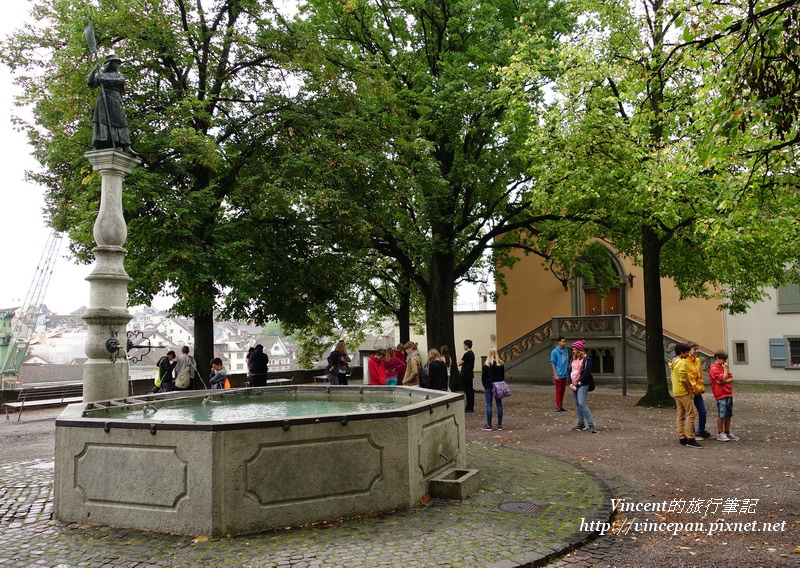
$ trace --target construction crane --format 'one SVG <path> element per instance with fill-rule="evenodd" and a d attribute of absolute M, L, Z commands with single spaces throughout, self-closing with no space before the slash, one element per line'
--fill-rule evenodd
<path fill-rule="evenodd" d="M 0 311 L 0 373 L 3 379 L 1 384 L 5 387 L 8 377 L 14 377 L 18 374 L 20 367 L 29 347 L 31 335 L 35 331 L 36 321 L 41 312 L 42 302 L 50 281 L 62 238 L 60 234 L 51 231 L 38 264 L 32 281 L 24 301 L 18 310 L 6 310 Z"/>

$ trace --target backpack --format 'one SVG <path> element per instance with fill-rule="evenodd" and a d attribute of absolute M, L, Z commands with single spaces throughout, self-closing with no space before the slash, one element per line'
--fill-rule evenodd
<path fill-rule="evenodd" d="M 189 387 L 191 382 L 191 366 L 193 363 L 190 356 L 187 355 L 189 358 L 181 372 L 176 376 L 175 381 L 175 386 L 180 389 L 185 389 Z"/>
<path fill-rule="evenodd" d="M 593 376 L 590 371 L 589 376 L 589 380 L 588 387 L 587 391 L 590 392 L 595 390 L 595 384 Z M 587 355 L 584 360 L 583 365 L 584 370 L 587 366 L 591 371 L 591 358 Z M 583 368 L 582 371 L 583 374 Z"/>
<path fill-rule="evenodd" d="M 421 387 L 425 388 L 429 388 L 428 364 L 422 366 L 421 364 L 419 371 L 419 382 Z"/>

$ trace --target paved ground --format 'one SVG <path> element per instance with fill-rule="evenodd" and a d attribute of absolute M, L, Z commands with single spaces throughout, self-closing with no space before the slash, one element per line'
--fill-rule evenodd
<path fill-rule="evenodd" d="M 742 439 L 736 442 L 703 441 L 699 450 L 678 446 L 674 410 L 635 407 L 645 390 L 632 389 L 625 398 L 618 389 L 599 388 L 589 395 L 589 404 L 599 431 L 597 435 L 569 430 L 577 422 L 571 398 L 564 414 L 554 414 L 553 388 L 545 387 L 517 387 L 506 405 L 505 431 L 485 433 L 478 430 L 485 419 L 481 411 L 469 416 L 468 437 L 562 457 L 603 478 L 617 498 L 636 503 L 675 503 L 672 512 L 628 512 L 617 515 L 611 533 L 551 564 L 560 568 L 571 566 L 626 567 L 767 567 L 800 565 L 800 424 L 800 388 L 738 384 L 734 389 L 735 411 L 731 429 Z M 716 406 L 710 393 L 704 397 L 709 410 L 707 429 L 716 434 Z M 667 530 L 667 523 L 684 523 L 683 530 Z M 660 523 L 657 527 L 643 522 Z"/>
<path fill-rule="evenodd" d="M 517 565 L 588 566 L 797 566 L 800 556 L 800 493 L 797 482 L 800 397 L 793 389 L 738 389 L 733 429 L 743 440 L 733 443 L 707 442 L 701 451 L 678 446 L 674 433 L 674 410 L 637 408 L 640 391 L 623 398 L 618 390 L 598 388 L 588 399 L 600 434 L 571 432 L 575 413 L 553 414 L 551 388 L 518 386 L 506 404 L 505 431 L 480 432 L 484 417 L 481 410 L 468 416 L 469 466 L 481 469 L 484 482 L 481 492 L 462 503 L 434 499 L 413 510 L 241 537 L 211 540 L 51 521 L 52 493 L 53 418 L 58 412 L 46 410 L 25 414 L 21 423 L 3 422 L 0 431 L 0 566 L 90 567 L 125 566 L 338 567 L 417 566 L 510 568 Z M 583 543 L 591 533 L 591 520 L 608 520 L 612 497 L 640 504 L 669 502 L 673 511 L 619 513 L 605 535 L 571 552 L 571 547 Z M 685 523 L 679 531 L 665 523 Z M 720 526 L 710 536 L 711 522 Z M 708 429 L 714 431 L 713 411 Z M 636 525 L 645 521 L 661 525 Z"/>

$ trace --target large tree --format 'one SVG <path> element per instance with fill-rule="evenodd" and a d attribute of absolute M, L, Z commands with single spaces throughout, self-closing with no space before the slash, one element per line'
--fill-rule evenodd
<path fill-rule="evenodd" d="M 334 140 L 342 160 L 327 159 L 336 172 L 331 190 L 349 207 L 345 220 L 364 230 L 373 250 L 392 260 L 424 297 L 426 330 L 429 346 L 454 345 L 453 310 L 455 286 L 489 263 L 491 249 L 521 244 L 501 239 L 521 227 L 531 227 L 542 216 L 528 208 L 530 180 L 517 153 L 526 140 L 527 124 L 511 124 L 508 119 L 506 93 L 501 89 L 499 69 L 510 61 L 514 34 L 535 32 L 542 57 L 548 57 L 555 38 L 570 25 L 558 2 L 495 0 L 479 3 L 462 0 L 357 0 L 353 1 L 309 0 L 303 7 L 293 29 L 308 41 L 301 91 L 308 97 L 310 112 L 319 104 L 329 105 L 326 111 L 313 115 L 313 128 L 306 129 L 305 144 Z M 536 88 L 528 96 L 541 96 Z"/>
<path fill-rule="evenodd" d="M 175 297 L 174 312 L 194 317 L 196 354 L 199 364 L 205 367 L 213 352 L 213 314 L 220 306 L 233 315 L 255 314 L 261 321 L 277 316 L 301 325 L 309 321 L 304 306 L 328 301 L 333 285 L 319 275 L 336 272 L 331 252 L 314 246 L 296 229 L 305 222 L 300 209 L 293 206 L 290 186 L 268 182 L 269 172 L 258 167 L 269 163 L 274 131 L 281 128 L 280 114 L 292 107 L 285 86 L 286 48 L 291 41 L 269 1 L 103 0 L 94 3 L 93 16 L 100 57 L 113 51 L 121 55 L 127 90 L 125 101 L 135 149 L 144 161 L 125 181 L 124 212 L 129 225 L 127 270 L 133 279 L 130 288 L 131 303 L 147 302 L 158 292 Z M 86 2 L 34 0 L 32 14 L 34 20 L 2 43 L 2 59 L 16 74 L 23 91 L 18 103 L 32 107 L 33 119 L 23 123 L 42 169 L 30 176 L 46 187 L 46 214 L 52 227 L 70 234 L 74 256 L 85 261 L 91 260 L 92 230 L 101 185 L 82 154 L 90 148 L 91 116 L 95 94 L 86 88 L 85 79 L 94 62 L 82 35 L 87 22 Z M 247 299 L 231 290 L 248 291 Z M 254 203 L 246 212 L 241 203 Z"/>
<path fill-rule="evenodd" d="M 762 296 L 761 286 L 781 284 L 785 277 L 784 266 L 797 257 L 791 246 L 798 234 L 796 194 L 784 190 L 776 191 L 774 180 L 740 140 L 716 139 L 725 146 L 710 154 L 709 141 L 720 128 L 717 115 L 708 110 L 721 94 L 720 82 L 707 83 L 701 69 L 730 55 L 730 44 L 718 53 L 700 52 L 684 39 L 683 28 L 697 28 L 698 22 L 727 21 L 728 13 L 746 8 L 659 0 L 608 2 L 602 0 L 576 3 L 583 10 L 580 28 L 563 42 L 560 52 L 564 71 L 554 83 L 541 128 L 530 141 L 532 170 L 541 190 L 563 211 L 583 210 L 594 219 L 583 227 L 586 237 L 602 237 L 622 253 L 642 261 L 644 280 L 648 389 L 640 404 L 653 405 L 672 404 L 667 385 L 662 336 L 661 277 L 671 277 L 683 296 L 720 298 L 724 307 L 739 312 Z M 536 62 L 523 57 L 507 70 L 517 88 L 541 75 Z M 530 112 L 527 103 L 517 106 L 521 113 Z M 519 52 L 524 55 L 527 49 L 524 41 Z"/>

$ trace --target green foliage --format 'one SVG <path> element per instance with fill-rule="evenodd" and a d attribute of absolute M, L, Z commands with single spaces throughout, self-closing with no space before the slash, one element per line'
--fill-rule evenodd
<path fill-rule="evenodd" d="M 800 142 L 796 127 L 800 113 L 800 65 L 800 2 L 748 2 L 740 1 L 723 8 L 693 13 L 684 30 L 684 37 L 693 49 L 686 49 L 686 58 L 701 54 L 699 69 L 703 72 L 704 90 L 715 95 L 706 112 L 714 120 L 714 136 L 723 135 L 728 143 L 744 138 L 746 149 L 763 155 L 773 152 L 782 154 L 781 150 Z M 706 141 L 708 157 L 713 157 L 719 150 L 709 136 Z M 771 160 L 781 160 L 777 154 Z"/>
<path fill-rule="evenodd" d="M 583 2 L 585 12 L 582 28 L 564 41 L 560 49 L 562 73 L 553 84 L 553 101 L 542 105 L 545 119 L 528 144 L 533 175 L 541 185 L 541 195 L 562 211 L 584 210 L 594 221 L 583 233 L 609 240 L 617 250 L 637 259 L 644 253 L 640 227 L 650 227 L 657 237 L 661 258 L 661 275 L 672 278 L 684 296 L 724 297 L 726 308 L 739 312 L 763 296 L 759 285 L 773 285 L 782 278 L 784 264 L 797 257 L 788 247 L 797 231 L 797 193 L 789 190 L 791 173 L 770 167 L 747 149 L 767 140 L 750 138 L 747 145 L 725 136 L 718 115 L 708 107 L 730 103 L 720 91 L 727 79 L 710 80 L 714 74 L 724 79 L 720 64 L 742 56 L 733 41 L 699 53 L 692 44 L 677 47 L 668 42 L 679 21 L 689 31 L 683 36 L 692 38 L 702 22 L 715 22 L 724 29 L 737 13 L 735 6 L 685 6 L 680 2 L 647 2 L 643 12 L 634 9 L 632 3 Z M 540 79 L 540 68 L 520 62 L 506 69 L 515 89 Z M 517 104 L 518 113 L 529 112 L 527 104 Z M 697 68 L 710 68 L 709 73 L 697 73 Z M 711 139 L 718 152 L 710 153 Z"/>
<path fill-rule="evenodd" d="M 579 239 L 599 238 L 612 244 L 617 251 L 644 263 L 645 309 L 648 322 L 648 373 L 651 387 L 658 387 L 658 399 L 668 396 L 661 347 L 660 277 L 671 277 L 684 297 L 720 298 L 722 306 L 736 313 L 763 297 L 762 286 L 778 284 L 784 277 L 784 268 L 798 259 L 793 247 L 798 235 L 797 202 L 794 173 L 777 166 L 781 159 L 752 151 L 769 143 L 769 131 L 780 134 L 781 125 L 742 127 L 745 113 L 731 107 L 732 88 L 723 69 L 754 50 L 741 47 L 732 34 L 701 51 L 693 40 L 699 31 L 729 29 L 733 21 L 746 16 L 746 4 L 688 4 L 682 1 L 611 2 L 589 0 L 570 4 L 581 13 L 580 26 L 557 46 L 559 74 L 555 75 L 549 100 L 531 104 L 527 88 L 541 83 L 549 72 L 548 65 L 527 57 L 530 39 L 521 41 L 516 59 L 504 70 L 515 101 L 513 108 L 520 121 L 530 122 L 530 113 L 541 117 L 529 140 L 525 153 L 537 184 L 538 201 L 547 201 L 549 208 L 566 213 L 582 210 L 588 221 L 571 235 L 557 228 L 558 239 L 566 237 L 561 261 L 560 270 L 571 277 L 570 267 L 582 257 L 576 250 Z M 775 71 L 765 37 L 757 42 L 765 59 L 739 72 L 741 85 L 765 66 Z M 770 100 L 774 108 L 789 102 Z M 683 33 L 684 44 L 673 43 Z M 788 24 L 777 35 L 784 38 Z"/>
<path fill-rule="evenodd" d="M 70 233 L 74 255 L 85 262 L 91 260 L 92 228 L 98 205 L 100 182 L 81 154 L 90 148 L 91 112 L 96 94 L 87 89 L 84 81 L 95 59 L 113 51 L 120 53 L 127 82 L 125 102 L 135 148 L 144 161 L 125 181 L 124 210 L 129 227 L 127 270 L 133 279 L 130 289 L 131 303 L 147 303 L 160 291 L 177 298 L 172 311 L 185 315 L 210 314 L 218 306 L 228 315 L 264 321 L 275 315 L 293 323 L 307 318 L 302 305 L 332 297 L 321 276 L 330 261 L 301 237 L 302 214 L 292 205 L 288 190 L 257 169 L 269 165 L 273 132 L 281 127 L 279 111 L 292 105 L 280 82 L 290 38 L 280 26 L 270 3 L 233 0 L 196 4 L 173 0 L 100 0 L 92 13 L 100 54 L 89 54 L 82 33 L 88 21 L 85 2 L 36 0 L 33 11 L 36 21 L 4 41 L 1 55 L 24 89 L 20 104 L 33 107 L 33 121 L 19 123 L 26 130 L 43 169 L 30 176 L 47 188 L 46 213 L 53 228 Z M 243 200 L 257 204 L 247 212 L 240 207 Z M 319 283 L 299 290 L 302 281 Z M 239 287 L 257 300 L 250 303 Z"/>
<path fill-rule="evenodd" d="M 505 248 L 523 245 L 511 236 L 515 229 L 531 225 L 540 214 L 528 210 L 530 181 L 518 152 L 527 139 L 527 125 L 509 123 L 508 100 L 499 72 L 513 54 L 513 39 L 523 33 L 517 22 L 523 16 L 530 27 L 535 25 L 541 53 L 546 53 L 571 20 L 558 3 L 493 0 L 479 4 L 462 1 L 364 1 L 343 3 L 326 0 L 309 0 L 292 28 L 307 46 L 302 57 L 303 97 L 308 101 L 307 122 L 292 129 L 298 151 L 326 158 L 323 170 L 311 160 L 303 160 L 303 181 L 324 187 L 329 198 L 340 198 L 353 212 L 353 230 L 365 238 L 363 261 L 380 269 L 373 296 L 383 305 L 392 305 L 391 294 L 381 293 L 387 283 L 397 286 L 413 285 L 424 298 L 426 326 L 431 345 L 452 344 L 452 311 L 455 283 L 476 278 L 489 262 L 486 252 L 498 247 L 496 259 L 505 258 Z"/>

